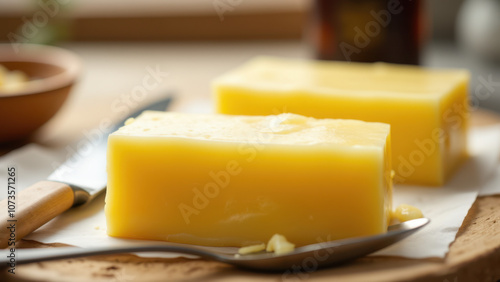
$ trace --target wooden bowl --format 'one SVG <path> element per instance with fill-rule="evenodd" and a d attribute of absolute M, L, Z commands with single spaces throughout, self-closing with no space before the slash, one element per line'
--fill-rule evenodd
<path fill-rule="evenodd" d="M 22 89 L 14 92 L 7 92 L 0 90 L 0 143 L 18 140 L 27 137 L 53 117 L 61 107 L 68 96 L 72 87 L 81 71 L 81 61 L 74 53 L 60 48 L 48 46 L 29 44 L 0 44 L 0 64 L 10 70 L 18 70 L 24 72 L 30 79 Z"/>

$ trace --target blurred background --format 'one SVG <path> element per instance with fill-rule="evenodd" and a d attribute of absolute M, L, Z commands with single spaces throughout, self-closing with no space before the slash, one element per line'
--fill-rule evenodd
<path fill-rule="evenodd" d="M 344 24 L 337 20 L 339 14 L 349 20 L 370 16 L 375 17 L 373 13 L 356 14 L 361 3 L 388 1 L 364 0 L 273 0 L 140 0 L 0 0 L 0 41 L 7 43 L 31 43 L 54 44 L 72 50 L 82 57 L 86 70 L 64 110 L 69 115 L 86 117 L 90 128 L 103 116 L 89 114 L 89 107 L 97 113 L 110 112 L 109 107 L 116 101 L 133 106 L 171 91 L 200 102 L 186 104 L 185 110 L 203 111 L 210 98 L 210 80 L 256 55 L 272 55 L 311 58 L 328 58 L 328 52 L 333 52 L 328 43 L 337 42 Z M 474 105 L 500 112 L 500 0 L 454 0 L 426 1 L 422 0 L 412 15 L 404 17 L 416 17 L 413 22 L 397 22 L 398 29 L 389 35 L 395 38 L 405 36 L 416 41 L 396 48 L 385 48 L 388 54 L 415 49 L 417 53 L 412 55 L 412 62 L 426 66 L 449 68 L 468 68 L 471 72 L 471 100 Z M 130 93 L 148 73 L 158 79 L 151 93 L 135 100 L 130 97 Z M 68 122 L 58 118 L 58 129 L 77 130 Z M 390 0 L 397 4 L 409 4 L 409 0 Z M 378 12 L 376 6 L 367 6 L 368 10 Z M 345 3 L 334 7 L 329 6 L 333 2 Z M 47 139 L 55 135 L 46 132 Z M 95 103 L 97 97 L 102 102 Z M 181 98 L 177 103 L 185 103 Z"/>

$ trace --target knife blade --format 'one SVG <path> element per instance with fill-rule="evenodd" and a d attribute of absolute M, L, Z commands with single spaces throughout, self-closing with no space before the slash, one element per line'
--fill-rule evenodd
<path fill-rule="evenodd" d="M 49 176 L 47 180 L 68 184 L 75 192 L 75 205 L 82 204 L 96 196 L 105 189 L 107 183 L 106 162 L 107 136 L 111 133 L 122 127 L 127 119 L 136 117 L 146 110 L 152 110 L 165 111 L 173 98 L 169 97 L 161 100 L 140 109 L 114 125 L 111 129 L 104 133 L 102 138 L 96 142 L 92 142 L 92 147 L 89 153 L 78 152 L 72 157 L 67 160 L 61 165 Z"/>
<path fill-rule="evenodd" d="M 172 96 L 165 98 L 140 109 L 116 124 L 104 132 L 96 132 L 91 140 L 84 140 L 88 146 L 84 146 L 62 164 L 44 181 L 40 181 L 22 191 L 12 200 L 5 199 L 0 202 L 0 248 L 13 247 L 15 243 L 53 218 L 70 208 L 90 201 L 105 190 L 107 184 L 106 161 L 107 140 L 109 135 L 123 125 L 128 118 L 136 117 L 145 110 L 166 110 L 172 101 Z"/>

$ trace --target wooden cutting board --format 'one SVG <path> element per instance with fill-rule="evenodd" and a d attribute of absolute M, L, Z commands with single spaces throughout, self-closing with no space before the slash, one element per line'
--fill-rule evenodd
<path fill-rule="evenodd" d="M 198 259 L 177 258 L 173 259 L 143 258 L 132 255 L 114 255 L 36 263 L 17 266 L 15 275 L 7 274 L 4 270 L 0 276 L 1 281 L 38 281 L 42 280 L 57 281 L 207 281 L 328 281 L 334 280 L 345 281 L 390 281 L 394 280 L 454 282 L 463 281 L 496 281 L 500 279 L 500 196 L 479 197 L 470 210 L 445 259 L 406 259 L 395 257 L 366 257 L 342 266 L 324 269 L 313 272 L 289 273 L 257 273 L 240 270 L 225 264 Z M 500 123 L 500 116 L 486 111 L 475 111 L 472 116 L 472 125 L 477 127 L 496 123 Z M 43 244 L 31 241 L 21 241 L 20 247 L 48 248 L 62 246 L 61 244 Z"/>

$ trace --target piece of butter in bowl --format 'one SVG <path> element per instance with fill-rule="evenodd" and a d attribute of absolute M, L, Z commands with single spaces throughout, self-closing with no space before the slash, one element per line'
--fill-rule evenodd
<path fill-rule="evenodd" d="M 24 88 L 29 79 L 25 73 L 21 71 L 17 70 L 13 70 L 11 71 L 4 67 L 5 66 L 0 65 L 0 91 L 4 93 L 9 93 L 21 90 Z"/>

